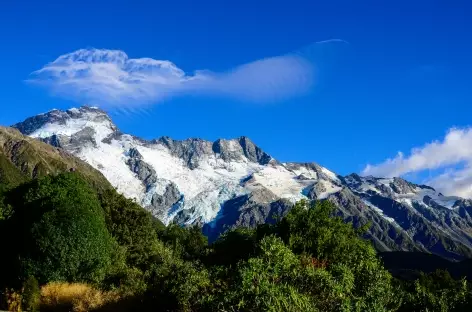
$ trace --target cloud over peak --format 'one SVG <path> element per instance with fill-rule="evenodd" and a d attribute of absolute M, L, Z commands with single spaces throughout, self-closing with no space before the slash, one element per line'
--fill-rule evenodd
<path fill-rule="evenodd" d="M 439 174 L 424 182 L 439 189 L 443 192 L 450 195 L 456 195 L 464 197 L 472 197 L 472 127 L 460 129 L 455 127 L 449 130 L 442 141 L 434 141 L 423 146 L 412 149 L 410 155 L 406 157 L 400 151 L 395 158 L 388 159 L 381 163 L 376 165 L 367 165 L 362 172 L 363 175 L 370 175 L 382 177 L 389 177 L 400 176 L 411 173 L 421 172 L 427 170 L 440 170 Z"/>
<path fill-rule="evenodd" d="M 196 94 L 213 95 L 234 98 L 255 102 L 268 102 L 280 100 L 300 95 L 310 90 L 314 83 L 314 64 L 307 58 L 299 54 L 291 54 L 263 59 L 241 65 L 224 72 L 213 72 L 209 70 L 198 70 L 189 75 L 169 60 L 158 60 L 150 58 L 130 58 L 122 50 L 90 49 L 82 49 L 60 56 L 40 69 L 31 73 L 29 82 L 43 86 L 50 90 L 53 94 L 82 102 L 105 106 L 137 106 L 148 103 L 154 103 L 168 97 L 186 94 Z"/>

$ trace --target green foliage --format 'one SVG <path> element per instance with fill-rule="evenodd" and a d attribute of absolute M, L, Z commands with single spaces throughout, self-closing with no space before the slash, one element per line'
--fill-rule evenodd
<path fill-rule="evenodd" d="M 113 256 L 117 246 L 106 228 L 104 215 L 97 197 L 93 189 L 75 174 L 69 173 L 56 176 L 47 176 L 22 185 L 7 194 L 7 201 L 13 208 L 13 214 L 5 224 L 5 229 L 11 238 L 8 242 L 8 249 L 11 255 L 10 259 L 12 268 L 17 266 L 19 277 L 36 276 L 41 283 L 52 281 L 83 281 L 98 282 L 102 280 L 112 264 Z"/>
<path fill-rule="evenodd" d="M 192 263 L 176 259 L 171 263 L 160 265 L 156 265 L 150 268 L 146 273 L 146 278 L 148 285 L 148 290 L 144 297 L 144 307 L 154 307 L 158 306 L 164 311 L 192 311 L 193 307 L 198 306 L 211 284 L 207 270 L 200 266 Z"/>
<path fill-rule="evenodd" d="M 144 275 L 143 271 L 137 268 L 130 268 L 126 266 L 124 268 L 120 268 L 111 272 L 107 275 L 105 279 L 102 283 L 104 288 L 107 290 L 118 290 L 120 294 L 124 297 L 134 296 L 138 295 L 142 295 L 147 289 L 147 285 L 144 279 Z"/>
<path fill-rule="evenodd" d="M 7 188 L 12 187 L 18 185 L 26 180 L 26 179 L 20 170 L 0 151 L 0 190 L 3 188 Z"/>
<path fill-rule="evenodd" d="M 295 253 L 306 253 L 311 255 L 319 261 L 326 261 L 328 271 L 341 266 L 348 268 L 353 274 L 355 287 L 351 290 L 354 298 L 353 304 L 356 309 L 372 311 L 382 311 L 393 303 L 393 290 L 391 286 L 391 276 L 383 267 L 374 249 L 368 241 L 360 237 L 366 228 L 356 229 L 350 224 L 346 223 L 339 217 L 333 216 L 334 207 L 329 201 L 317 202 L 310 206 L 303 201 L 296 204 L 286 217 L 277 224 L 274 230 L 290 247 Z"/>
<path fill-rule="evenodd" d="M 421 274 L 419 279 L 408 283 L 405 289 L 404 298 L 405 302 L 400 310 L 401 312 L 420 311 L 430 311 L 447 312 L 452 311 L 456 312 L 463 311 L 471 311 L 472 307 L 472 295 L 466 279 L 454 280 L 447 271 L 437 270 L 436 272 L 428 274 Z"/>
<path fill-rule="evenodd" d="M 33 276 L 29 276 L 23 285 L 22 300 L 22 308 L 27 311 L 34 312 L 39 311 L 40 299 L 40 290 L 38 282 Z"/>
<path fill-rule="evenodd" d="M 218 307 L 225 311 L 317 311 L 314 303 L 309 296 L 298 289 L 296 278 L 301 276 L 302 267 L 297 256 L 292 253 L 283 243 L 280 239 L 273 237 L 267 237 L 262 240 L 260 244 L 260 255 L 247 261 L 240 262 L 236 274 L 228 284 L 229 286 L 224 292 L 220 293 L 216 300 L 210 301 L 208 304 L 212 310 L 217 310 Z"/>
<path fill-rule="evenodd" d="M 11 209 L 10 208 L 5 202 L 5 190 L 0 187 L 0 228 L 2 225 L 2 221 L 8 218 L 11 213 Z"/>
<path fill-rule="evenodd" d="M 126 262 L 130 267 L 136 267 L 143 270 L 156 260 L 163 248 L 162 243 L 158 241 L 153 218 L 150 213 L 145 210 L 133 201 L 119 194 L 114 190 L 107 190 L 99 197 L 105 214 L 107 227 L 110 234 L 115 238 L 119 245 L 125 248 Z"/>
<path fill-rule="evenodd" d="M 296 253 L 308 252 L 318 259 L 330 262 L 336 261 L 350 266 L 355 265 L 362 259 L 371 259 L 376 257 L 376 253 L 368 241 L 361 239 L 360 235 L 365 229 L 357 230 L 351 225 L 346 223 L 339 217 L 333 217 L 334 207 L 329 201 L 317 202 L 309 207 L 306 202 L 302 201 L 295 205 L 293 209 L 288 213 L 286 217 L 279 222 L 275 230 L 280 236 Z"/>
<path fill-rule="evenodd" d="M 211 247 L 211 251 L 206 260 L 207 263 L 214 265 L 235 266 L 240 260 L 246 260 L 251 256 L 255 254 L 257 246 L 257 238 L 256 231 L 248 228 L 239 228 L 224 233 Z"/>
<path fill-rule="evenodd" d="M 238 274 L 248 277 L 252 272 L 257 275 L 241 280 L 257 280 L 259 284 L 257 288 L 260 292 L 263 280 L 269 294 L 288 293 L 298 300 L 310 297 L 314 308 L 323 311 L 389 311 L 395 308 L 394 290 L 392 286 L 390 274 L 384 269 L 373 247 L 360 237 L 366 229 L 356 229 L 350 224 L 344 223 L 342 219 L 332 215 L 334 208 L 330 202 L 318 202 L 310 206 L 302 200 L 286 216 L 274 225 L 263 225 L 254 230 L 240 229 L 225 233 L 212 247 L 211 257 L 217 264 L 232 265 L 239 262 Z M 270 308 L 252 301 L 248 306 L 259 306 L 258 311 Z M 277 275 L 278 284 L 270 283 L 266 279 Z M 266 300 L 272 304 L 279 299 L 270 296 Z M 283 300 L 279 302 L 278 309 L 284 310 Z M 246 295 L 239 294 L 245 303 L 248 299 Z M 302 268 L 300 262 L 306 262 L 311 264 Z M 240 266 L 248 265 L 243 273 Z M 284 272 L 283 267 L 288 272 L 279 276 L 279 272 Z M 290 306 L 300 308 L 293 301 Z M 261 294 L 255 293 L 255 298 L 261 298 Z M 303 306 L 307 311 L 313 308 Z M 241 289 L 246 289 L 244 282 Z"/>
<path fill-rule="evenodd" d="M 208 239 L 202 233 L 200 228 L 197 225 L 186 228 L 175 224 L 171 224 L 164 229 L 165 230 L 158 231 L 160 239 L 173 251 L 176 256 L 186 260 L 194 260 L 201 259 L 205 255 L 208 244 Z"/>

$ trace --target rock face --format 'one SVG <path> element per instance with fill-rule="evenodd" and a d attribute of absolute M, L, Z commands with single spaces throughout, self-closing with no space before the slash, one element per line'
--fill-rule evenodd
<path fill-rule="evenodd" d="M 144 161 L 142 156 L 136 148 L 131 148 L 128 153 L 129 157 L 126 161 L 126 163 L 129 167 L 131 171 L 135 173 L 137 178 L 142 181 L 147 190 L 158 180 L 155 170 L 151 166 Z"/>
<path fill-rule="evenodd" d="M 183 195 L 181 195 L 177 187 L 174 183 L 171 182 L 165 186 L 165 190 L 162 194 L 154 193 L 151 200 L 150 204 L 146 208 L 152 212 L 153 214 L 161 219 L 163 219 L 169 210 L 175 210 L 179 208 L 179 206 L 183 201 Z"/>
<path fill-rule="evenodd" d="M 30 118 L 13 126 L 25 134 L 76 155 L 101 172 L 119 192 L 137 201 L 165 223 L 177 222 L 183 225 L 200 224 L 211 240 L 229 228 L 240 226 L 254 226 L 261 223 L 273 222 L 276 216 L 284 216 L 297 200 L 330 200 L 337 208 L 337 214 L 357 226 L 370 222 L 370 230 L 365 234 L 380 251 L 400 250 L 432 252 L 452 259 L 460 259 L 465 256 L 472 256 L 472 200 L 445 196 L 428 186 L 414 184 L 400 178 L 384 179 L 372 177 L 361 177 L 355 174 L 342 177 L 315 163 L 281 163 L 271 157 L 246 137 L 228 140 L 222 139 L 212 142 L 199 139 L 176 140 L 166 137 L 148 141 L 120 132 L 106 113 L 96 108 L 83 107 L 64 111 L 56 110 Z"/>
<path fill-rule="evenodd" d="M 215 239 L 226 230 L 237 227 L 252 227 L 259 224 L 272 223 L 279 217 L 283 217 L 288 212 L 292 206 L 292 202 L 285 199 L 281 199 L 273 193 L 266 189 L 258 189 L 248 194 L 239 196 L 225 202 L 222 207 L 220 213 L 214 221 L 204 226 L 203 231 L 208 236 L 210 241 Z"/>

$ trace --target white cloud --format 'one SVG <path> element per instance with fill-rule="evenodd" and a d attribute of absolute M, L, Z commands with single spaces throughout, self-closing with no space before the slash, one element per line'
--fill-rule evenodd
<path fill-rule="evenodd" d="M 462 169 L 458 170 L 447 170 L 443 173 L 432 179 L 428 181 L 429 184 L 434 186 L 438 189 L 445 194 L 455 195 L 467 198 L 472 198 L 472 168 L 470 162 L 467 166 Z"/>
<path fill-rule="evenodd" d="M 421 147 L 412 149 L 410 155 L 406 157 L 400 151 L 394 159 L 388 159 L 382 163 L 375 165 L 367 165 L 361 174 L 366 175 L 370 175 L 382 177 L 387 177 L 400 176 L 411 173 L 420 172 L 427 170 L 443 170 L 440 174 L 425 181 L 427 183 L 449 195 L 456 195 L 464 197 L 472 197 L 472 128 L 468 128 L 460 129 L 454 128 L 450 129 L 442 141 L 434 141 Z"/>
<path fill-rule="evenodd" d="M 225 72 L 217 73 L 206 70 L 199 70 L 189 75 L 170 61 L 147 58 L 130 59 L 125 52 L 117 50 L 91 49 L 82 49 L 71 53 L 63 55 L 33 73 L 28 81 L 49 88 L 53 94 L 94 105 L 128 107 L 138 106 L 142 104 L 157 102 L 167 97 L 184 94 L 202 94 L 224 96 L 257 102 L 264 102 L 280 100 L 302 94 L 310 90 L 314 83 L 314 64 L 306 58 L 296 54 L 267 58 L 239 66 Z"/>

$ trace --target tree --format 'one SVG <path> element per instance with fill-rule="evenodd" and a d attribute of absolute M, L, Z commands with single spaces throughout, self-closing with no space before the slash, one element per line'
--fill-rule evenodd
<path fill-rule="evenodd" d="M 208 256 L 205 260 L 205 262 L 211 265 L 235 266 L 240 260 L 246 260 L 255 255 L 257 248 L 258 241 L 257 239 L 256 230 L 247 228 L 236 228 L 226 232 L 216 241 L 211 246 L 211 250 Z"/>
<path fill-rule="evenodd" d="M 41 284 L 51 281 L 77 281 L 100 282 L 104 277 L 111 265 L 117 245 L 108 232 L 106 227 L 104 215 L 96 194 L 92 188 L 76 174 L 71 173 L 49 176 L 31 181 L 16 188 L 8 193 L 6 201 L 13 207 L 12 216 L 5 223 L 6 233 L 9 233 L 7 246 L 11 271 L 22 279 L 31 276 L 35 276 Z"/>
<path fill-rule="evenodd" d="M 346 267 L 353 273 L 355 286 L 351 293 L 355 299 L 352 304 L 358 309 L 372 311 L 384 311 L 385 308 L 395 304 L 390 274 L 385 270 L 370 242 L 361 238 L 365 228 L 355 229 L 352 224 L 346 223 L 339 217 L 334 216 L 334 205 L 328 201 L 318 202 L 308 205 L 306 201 L 301 201 L 288 213 L 286 217 L 276 224 L 273 231 L 283 239 L 296 254 L 307 253 L 316 259 L 327 263 L 327 270 L 331 271 L 340 266 Z"/>
<path fill-rule="evenodd" d="M 204 256 L 208 246 L 208 238 L 202 234 L 201 228 L 196 225 L 186 228 L 172 223 L 163 230 L 159 231 L 159 238 L 173 251 L 175 255 L 180 257 L 185 260 L 199 260 Z"/>
<path fill-rule="evenodd" d="M 136 267 L 144 271 L 152 263 L 159 257 L 165 252 L 162 243 L 158 240 L 156 232 L 156 223 L 151 214 L 136 203 L 113 190 L 107 190 L 99 197 L 105 214 L 107 227 L 109 232 L 117 241 L 119 245 L 125 248 L 126 262 L 131 267 Z"/>
<path fill-rule="evenodd" d="M 144 306 L 138 310 L 153 310 L 157 308 L 162 311 L 195 311 L 200 306 L 201 302 L 206 295 L 208 288 L 212 285 L 207 270 L 199 265 L 194 263 L 175 258 L 171 263 L 158 265 L 154 265 L 145 273 L 145 278 L 148 285 L 148 289 L 143 297 L 143 302 Z"/>
<path fill-rule="evenodd" d="M 219 306 L 224 311 L 318 311 L 315 306 L 309 295 L 299 291 L 293 282 L 295 279 L 295 274 L 300 273 L 301 266 L 297 256 L 292 253 L 283 243 L 280 239 L 272 236 L 263 239 L 260 243 L 259 256 L 240 262 L 235 277 L 234 275 L 228 283 L 229 289 L 224 290 L 213 302 L 209 302 L 210 309 L 217 311 Z"/>
<path fill-rule="evenodd" d="M 440 312 L 457 311 L 472 311 L 472 294 L 465 279 L 458 280 L 454 280 L 447 271 L 438 270 L 429 274 L 421 273 L 419 278 L 413 281 L 407 282 L 404 291 L 404 302 L 399 311 L 403 312 L 424 311 L 436 311 Z"/>

